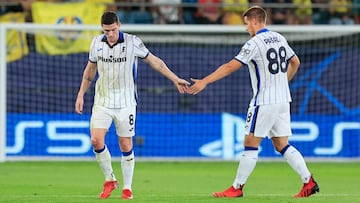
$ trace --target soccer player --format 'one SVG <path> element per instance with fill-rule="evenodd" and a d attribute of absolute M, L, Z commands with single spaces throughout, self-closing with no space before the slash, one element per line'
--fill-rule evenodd
<path fill-rule="evenodd" d="M 105 177 L 105 181 L 102 193 L 100 194 L 99 198 L 104 199 L 109 197 L 112 191 L 118 187 L 118 182 L 113 171 L 110 153 L 105 143 L 105 137 L 112 122 L 114 122 L 120 148 L 122 154 L 121 167 L 123 179 L 123 184 L 122 199 L 133 199 L 132 188 L 132 182 L 135 163 L 132 138 L 135 134 L 137 95 L 135 82 L 138 65 L 137 59 L 140 58 L 146 62 L 155 70 L 159 72 L 173 82 L 180 94 L 185 92 L 189 82 L 180 78 L 168 68 L 166 64 L 159 58 L 151 53 L 140 39 L 135 35 L 119 31 L 121 23 L 116 13 L 107 11 L 101 16 L 101 23 L 103 34 L 96 37 L 92 41 L 89 53 L 89 59 L 84 71 L 80 88 L 78 92 L 74 110 L 81 115 L 83 113 L 84 95 L 98 72 L 98 78 L 96 82 L 94 101 L 90 124 L 91 141 L 93 146 L 96 159 Z"/>
<path fill-rule="evenodd" d="M 187 92 L 191 94 L 197 94 L 203 90 L 208 85 L 227 76 L 247 64 L 250 74 L 253 92 L 253 96 L 250 102 L 246 119 L 245 130 L 244 151 L 240 161 L 235 179 L 232 185 L 224 191 L 212 193 L 214 197 L 242 197 L 245 183 L 255 167 L 258 157 L 258 147 L 263 139 L 268 135 L 272 140 L 274 147 L 297 173 L 301 178 L 303 186 L 300 192 L 294 197 L 307 197 L 319 191 L 319 187 L 313 178 L 307 167 L 303 157 L 299 151 L 293 146 L 288 143 L 288 136 L 292 135 L 290 124 L 290 107 L 291 97 L 288 83 L 294 76 L 300 64 L 299 59 L 286 40 L 281 34 L 271 31 L 266 28 L 266 13 L 264 9 L 258 6 L 252 6 L 243 15 L 247 30 L 251 37 L 243 46 L 241 50 L 233 59 L 217 68 L 215 71 L 202 79 L 190 79 L 195 83 L 188 88 Z"/>

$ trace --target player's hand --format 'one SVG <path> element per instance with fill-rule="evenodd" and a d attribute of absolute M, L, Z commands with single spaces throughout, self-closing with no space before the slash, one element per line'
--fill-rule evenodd
<path fill-rule="evenodd" d="M 207 84 L 204 80 L 195 79 L 191 78 L 191 81 L 195 83 L 189 87 L 188 86 L 187 93 L 195 95 L 202 91 L 202 90 L 206 88 Z"/>
<path fill-rule="evenodd" d="M 190 84 L 189 82 L 183 79 L 179 79 L 181 78 L 177 79 L 178 80 L 174 81 L 174 83 L 177 88 L 179 92 L 179 93 L 183 94 L 187 92 L 187 89 Z"/>
<path fill-rule="evenodd" d="M 84 102 L 83 97 L 79 96 L 78 96 L 76 100 L 75 107 L 75 109 L 76 113 L 81 114 L 82 114 L 83 110 L 83 106 Z"/>

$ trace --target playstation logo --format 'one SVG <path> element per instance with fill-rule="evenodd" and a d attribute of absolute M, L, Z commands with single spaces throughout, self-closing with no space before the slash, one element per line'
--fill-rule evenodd
<path fill-rule="evenodd" d="M 243 148 L 244 142 L 244 132 L 245 120 L 237 115 L 226 113 L 222 113 L 222 133 L 220 139 L 212 141 L 203 145 L 199 148 L 199 152 L 204 156 L 209 157 L 221 158 L 227 160 L 238 160 L 242 154 L 244 147 Z M 261 151 L 261 147 L 259 147 L 259 152 Z"/>

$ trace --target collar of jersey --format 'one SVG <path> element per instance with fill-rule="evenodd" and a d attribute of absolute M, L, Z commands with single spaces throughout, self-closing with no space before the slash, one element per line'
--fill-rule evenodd
<path fill-rule="evenodd" d="M 119 37 L 117 43 L 116 43 L 112 46 L 111 47 L 115 46 L 116 44 L 124 42 L 124 38 L 123 34 L 124 36 L 123 32 L 119 31 Z M 107 40 L 107 38 L 105 34 L 102 39 L 102 42 L 107 42 L 105 43 L 109 44 Z"/>
<path fill-rule="evenodd" d="M 267 28 L 263 28 L 265 29 L 262 29 L 256 32 L 256 34 L 258 34 L 269 31 Z"/>

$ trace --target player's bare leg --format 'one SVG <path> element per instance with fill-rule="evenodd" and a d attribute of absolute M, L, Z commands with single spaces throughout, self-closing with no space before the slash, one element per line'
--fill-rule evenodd
<path fill-rule="evenodd" d="M 118 182 L 113 172 L 110 153 L 107 147 L 104 143 L 104 139 L 107 131 L 106 129 L 91 129 L 91 141 L 93 145 L 96 158 L 97 161 L 105 177 L 105 181 L 103 186 L 103 190 L 100 194 L 99 198 L 102 199 L 108 198 L 113 190 L 117 188 L 118 188 Z"/>

